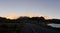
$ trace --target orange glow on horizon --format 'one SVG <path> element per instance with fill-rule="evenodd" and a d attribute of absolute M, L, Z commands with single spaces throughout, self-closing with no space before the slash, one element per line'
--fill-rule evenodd
<path fill-rule="evenodd" d="M 32 17 L 38 17 L 42 16 L 46 19 L 53 19 L 47 16 L 39 15 L 33 15 L 29 14 L 25 15 L 23 14 L 20 16 L 13 14 L 15 15 L 8 15 L 3 17 L 6 17 L 8 19 L 17 19 L 17 18 L 22 16 L 26 16 L 31 18 Z"/>
<path fill-rule="evenodd" d="M 10 19 L 15 19 L 19 17 L 17 16 L 4 16 L 5 18 Z"/>
<path fill-rule="evenodd" d="M 46 19 L 54 19 L 52 17 L 48 16 L 42 16 Z"/>

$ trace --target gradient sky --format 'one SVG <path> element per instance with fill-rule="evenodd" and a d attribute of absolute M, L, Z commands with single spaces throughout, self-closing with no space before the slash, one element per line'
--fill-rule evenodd
<path fill-rule="evenodd" d="M 60 12 L 60 0 L 0 0 L 0 16 L 9 16 L 13 15 L 11 16 L 16 15 L 14 16 L 18 15 L 16 16 L 29 15 L 38 16 L 42 15 L 46 16 L 44 15 L 49 16 L 53 18 L 60 18 L 60 14 L 59 16 Z"/>

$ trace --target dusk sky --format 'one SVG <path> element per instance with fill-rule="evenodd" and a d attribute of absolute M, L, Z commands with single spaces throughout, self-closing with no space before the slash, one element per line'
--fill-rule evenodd
<path fill-rule="evenodd" d="M 16 16 L 14 17 L 19 16 L 38 16 L 42 15 L 47 16 L 54 18 L 59 18 L 60 20 L 60 0 L 0 0 L 0 16 Z"/>

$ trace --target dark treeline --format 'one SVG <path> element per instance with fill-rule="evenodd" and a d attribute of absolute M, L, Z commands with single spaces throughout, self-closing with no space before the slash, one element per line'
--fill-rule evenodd
<path fill-rule="evenodd" d="M 0 22 L 5 23 L 56 23 L 60 24 L 60 19 L 47 19 L 47 20 L 43 17 L 31 17 L 33 18 L 27 17 L 20 17 L 16 19 L 9 19 L 1 17 L 0 18 Z"/>
<path fill-rule="evenodd" d="M 22 28 L 23 25 L 27 23 L 30 23 L 30 24 L 35 24 L 40 26 L 45 27 L 49 29 L 59 30 L 59 28 L 56 29 L 56 28 L 52 28 L 52 27 L 47 26 L 48 23 L 57 23 L 60 24 L 60 19 L 48 19 L 47 21 L 44 17 L 32 17 L 31 19 L 30 17 L 20 17 L 16 19 L 7 19 L 7 18 L 0 17 L 0 29 L 2 33 L 3 31 L 5 32 L 8 31 L 8 32 L 11 31 L 12 32 L 12 31 L 15 31 L 17 29 L 18 31 L 17 32 L 19 32 L 20 28 Z M 11 30 L 13 30 L 11 31 Z M 48 27 L 49 27 L 49 28 Z"/>

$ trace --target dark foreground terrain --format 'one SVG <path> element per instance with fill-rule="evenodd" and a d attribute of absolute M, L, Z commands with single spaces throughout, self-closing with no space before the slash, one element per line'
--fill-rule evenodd
<path fill-rule="evenodd" d="M 13 25 L 12 24 L 9 26 L 5 24 L 5 25 L 2 25 L 0 26 L 0 33 L 60 33 L 60 31 L 59 30 L 57 30 L 50 27 L 47 27 L 47 26 L 40 26 L 35 24 L 25 23 L 25 24 L 15 24 L 15 25 Z M 12 26 L 11 26 L 12 25 Z"/>
<path fill-rule="evenodd" d="M 60 28 L 54 28 L 50 26 L 47 26 L 48 23 L 56 23 L 60 24 L 60 19 L 52 19 L 46 20 L 42 17 L 31 17 L 33 18 L 25 17 L 21 17 L 17 19 L 13 19 L 13 20 L 0 17 L 0 33 L 60 33 Z"/>

